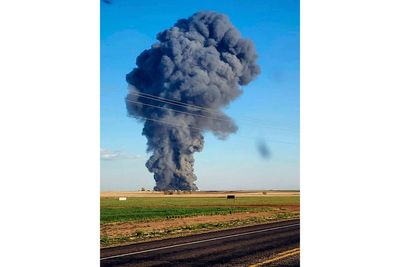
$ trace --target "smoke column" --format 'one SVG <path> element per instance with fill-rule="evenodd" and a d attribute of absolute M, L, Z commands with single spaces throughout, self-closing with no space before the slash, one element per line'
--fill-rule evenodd
<path fill-rule="evenodd" d="M 150 49 L 143 51 L 136 59 L 136 67 L 125 77 L 129 85 L 129 92 L 125 100 L 128 114 L 144 122 L 143 135 L 147 137 L 148 152 L 153 153 L 145 165 L 153 174 L 156 182 L 155 190 L 197 190 L 195 183 L 197 179 L 194 173 L 194 153 L 202 151 L 204 144 L 203 132 L 211 131 L 220 139 L 226 138 L 229 134 L 237 131 L 237 127 L 233 121 L 220 110 L 243 93 L 240 86 L 246 85 L 258 75 L 260 71 L 256 61 L 257 56 L 253 43 L 249 40 L 242 39 L 239 32 L 233 26 L 225 15 L 212 12 L 199 12 L 186 19 L 179 19 L 172 28 L 160 32 L 157 36 L 158 42 L 152 45 Z M 192 105 L 204 107 L 200 109 Z"/>

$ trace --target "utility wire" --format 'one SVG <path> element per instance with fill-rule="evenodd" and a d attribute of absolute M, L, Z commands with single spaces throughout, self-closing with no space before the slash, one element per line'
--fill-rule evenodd
<path fill-rule="evenodd" d="M 230 122 L 231 121 L 225 119 L 197 114 L 183 111 L 181 111 L 174 109 L 162 107 L 155 105 L 148 104 L 143 102 L 136 102 L 132 100 L 127 97 L 126 100 L 128 102 L 138 103 L 158 108 L 172 110 L 178 112 L 184 113 L 196 116 L 214 119 L 224 121 Z M 146 96 L 150 94 L 142 95 L 141 94 L 141 93 L 136 94 L 136 92 L 135 92 L 131 94 L 133 94 L 141 97 L 168 104 L 173 105 L 179 106 L 187 108 L 187 106 L 185 105 L 189 105 L 189 108 L 196 108 L 198 109 L 202 107 L 200 107 L 183 103 L 184 102 L 176 103 L 171 103 L 167 101 L 158 99 L 162 97 L 154 97 Z M 282 128 L 267 126 L 265 126 L 265 127 L 278 130 L 287 131 L 291 131 L 290 129 L 286 128 Z M 203 110 L 210 113 L 216 114 L 221 117 L 220 113 L 217 112 L 213 110 L 214 111 Z M 248 121 L 246 122 L 253 124 L 257 124 L 257 126 L 260 126 L 260 124 L 256 122 L 252 122 Z M 180 102 L 178 101 L 173 101 L 176 102 Z"/>
<path fill-rule="evenodd" d="M 182 124 L 176 124 L 164 121 L 142 116 L 136 115 L 129 115 L 127 116 L 132 117 L 138 119 L 148 120 L 161 123 L 164 124 L 179 127 L 183 127 L 200 131 L 204 131 L 207 129 L 203 129 L 195 127 Z M 268 142 L 270 141 L 274 143 L 279 143 L 291 145 L 298 145 L 298 143 L 296 142 L 291 142 L 276 140 L 271 139 L 267 138 Z M 236 137 L 238 137 L 246 140 L 255 138 L 257 137 L 251 136 L 246 136 L 241 134 L 235 133 L 234 133 Z M 110 120 L 115 120 L 115 118 L 111 118 L 112 119 Z M 267 135 L 264 133 L 262 133 L 262 135 Z M 108 119 L 107 120 L 111 119 L 110 118 Z"/>
<path fill-rule="evenodd" d="M 156 106 L 149 104 L 143 103 L 139 101 L 135 101 L 129 100 L 128 102 L 139 103 L 144 105 L 148 105 L 163 109 L 171 110 L 184 113 L 188 113 L 187 112 L 177 110 L 173 109 L 171 109 L 163 107 Z M 158 121 L 147 117 L 145 117 L 138 115 L 128 115 L 129 117 L 142 118 L 151 120 L 156 121 Z M 197 114 L 195 114 L 189 113 L 191 115 L 196 115 L 201 116 L 203 115 Z M 202 130 L 203 129 L 197 128 L 195 129 L 200 130 Z M 274 128 L 270 127 L 270 129 L 274 130 Z M 177 125 L 173 124 L 169 123 L 172 125 L 176 126 Z M 185 127 L 187 127 L 186 124 Z M 106 109 L 109 110 L 111 109 Z M 205 115 L 204 117 L 206 117 Z M 114 120 L 113 118 L 112 120 Z M 180 126 L 179 124 L 178 126 Z"/>
<path fill-rule="evenodd" d="M 160 106 L 150 104 L 139 101 L 135 101 L 127 99 L 126 100 L 127 102 L 139 104 L 157 108 L 165 110 L 168 110 L 181 113 L 190 115 L 192 116 L 196 116 L 206 118 L 213 119 L 225 122 L 232 123 L 232 121 L 226 119 L 214 117 L 207 116 L 199 114 L 188 112 L 177 110 Z M 268 128 L 275 129 L 274 127 L 265 126 Z M 282 130 L 284 129 L 279 129 L 278 127 L 278 130 Z"/>
<path fill-rule="evenodd" d="M 207 110 L 205 109 L 203 110 L 203 108 L 190 105 L 183 102 L 175 101 L 160 99 L 162 97 L 156 97 L 144 95 L 139 94 L 141 93 L 132 92 L 129 94 L 134 95 L 160 102 L 165 103 L 172 105 L 188 108 L 194 109 L 201 110 L 206 112 L 219 115 L 219 113 L 213 110 Z M 175 103 L 178 102 L 180 103 Z"/>
<path fill-rule="evenodd" d="M 176 103 L 185 105 L 193 108 L 200 109 L 212 112 L 216 112 L 215 111 L 209 108 L 204 107 L 196 105 L 183 102 L 176 100 L 171 99 L 158 96 L 141 92 L 131 90 L 130 93 L 137 94 L 143 96 L 147 96 L 153 98 L 161 99 L 162 100 Z"/>
<path fill-rule="evenodd" d="M 196 127 L 186 125 L 182 124 L 176 124 L 168 122 L 161 120 L 159 120 L 142 116 L 138 116 L 130 115 L 138 119 L 144 119 L 157 122 L 164 124 L 173 126 L 178 127 L 185 127 L 190 129 L 194 129 L 199 131 L 203 131 L 206 129 L 203 129 Z M 277 143 L 279 143 L 291 145 L 298 145 L 298 143 L 288 142 L 277 140 L 268 140 L 268 142 Z M 237 136 L 248 139 L 248 137 L 241 135 L 236 134 Z"/>
<path fill-rule="evenodd" d="M 149 104 L 143 102 L 126 99 L 127 102 L 135 103 L 140 104 L 157 108 L 167 110 L 169 110 L 182 113 L 185 114 L 201 117 L 214 119 L 222 121 L 231 122 L 231 121 L 225 119 L 214 117 L 207 116 L 199 114 L 188 112 L 177 110 L 160 106 Z"/>
<path fill-rule="evenodd" d="M 232 123 L 232 121 L 226 119 L 214 117 L 207 116 L 199 114 L 188 112 L 178 110 L 164 107 L 150 104 L 139 101 L 135 101 L 128 99 L 126 99 L 127 102 L 139 104 L 157 108 L 165 110 L 170 110 L 172 111 L 190 115 L 200 117 L 218 120 L 220 121 Z M 288 130 L 282 129 L 268 126 L 263 126 L 266 128 L 284 131 L 290 131 Z"/>
<path fill-rule="evenodd" d="M 174 105 L 176 105 L 193 108 L 202 110 L 207 112 L 212 113 L 219 115 L 219 113 L 212 109 L 192 104 L 189 104 L 184 102 L 163 97 L 157 96 L 151 94 L 130 90 L 129 93 L 135 95 L 146 98 L 149 98 L 158 101 Z M 257 121 L 253 120 L 253 118 L 251 118 L 247 117 L 248 122 L 256 123 L 260 123 Z M 285 129 L 289 130 L 288 128 Z"/>
<path fill-rule="evenodd" d="M 219 115 L 221 115 L 219 113 L 212 109 L 201 106 L 196 105 L 187 103 L 180 101 L 151 94 L 145 93 L 130 89 L 128 94 L 139 96 L 145 98 L 154 100 L 166 103 L 173 105 L 181 106 L 189 108 L 198 109 L 200 109 L 206 112 L 213 113 Z M 244 117 L 249 123 L 258 124 L 261 120 L 246 116 Z M 268 120 L 263 122 L 267 122 L 272 123 L 277 123 L 276 121 L 272 121 Z M 280 129 L 290 130 L 292 129 L 288 128 L 284 127 L 286 128 L 282 128 Z M 242 120 L 243 122 L 243 119 L 239 119 Z"/>

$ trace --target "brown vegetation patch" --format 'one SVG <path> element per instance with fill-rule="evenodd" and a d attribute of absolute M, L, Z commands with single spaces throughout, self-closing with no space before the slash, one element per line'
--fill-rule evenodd
<path fill-rule="evenodd" d="M 299 206 L 291 205 L 284 206 L 286 207 L 281 206 L 270 211 L 251 211 L 247 212 L 222 215 L 210 215 L 190 217 L 177 218 L 160 221 L 140 222 L 121 222 L 102 224 L 101 227 L 101 236 L 106 236 L 109 238 L 114 238 L 124 236 L 129 236 L 139 231 L 148 232 L 171 228 L 182 227 L 199 224 L 224 222 L 234 220 L 244 220 L 256 217 L 268 217 L 277 214 L 291 212 L 299 212 Z"/>

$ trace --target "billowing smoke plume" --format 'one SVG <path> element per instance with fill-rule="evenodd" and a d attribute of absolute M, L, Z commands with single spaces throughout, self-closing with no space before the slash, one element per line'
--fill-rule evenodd
<path fill-rule="evenodd" d="M 213 12 L 199 12 L 188 18 L 177 21 L 173 27 L 157 34 L 158 43 L 153 44 L 151 48 L 142 52 L 136 59 L 137 67 L 126 76 L 130 91 L 126 98 L 126 106 L 129 114 L 145 122 L 142 134 L 147 137 L 148 152 L 153 152 L 145 166 L 153 173 L 156 183 L 155 190 L 198 190 L 195 184 L 196 178 L 194 171 L 194 159 L 193 154 L 202 150 L 204 145 L 203 132 L 210 131 L 222 139 L 237 130 L 235 123 L 220 110 L 242 93 L 240 86 L 248 84 L 260 72 L 256 60 L 257 56 L 252 42 L 241 38 L 239 33 L 232 25 L 226 16 Z"/>

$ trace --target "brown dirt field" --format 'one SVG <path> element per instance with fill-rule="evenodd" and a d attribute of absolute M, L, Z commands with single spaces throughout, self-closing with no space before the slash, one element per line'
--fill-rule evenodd
<path fill-rule="evenodd" d="M 268 196 L 299 196 L 301 192 L 297 191 L 271 191 L 265 190 L 267 191 L 222 191 L 212 192 L 202 191 L 187 193 L 175 193 L 172 195 L 166 195 L 162 192 L 157 192 L 149 191 L 151 192 L 131 191 L 109 192 L 101 192 L 99 197 L 122 197 L 120 196 L 129 197 L 226 197 L 227 194 L 234 194 L 238 197 L 245 196 L 265 196 L 262 192 L 266 192 Z"/>
<path fill-rule="evenodd" d="M 110 238 L 133 235 L 137 231 L 142 231 L 147 232 L 157 230 L 161 230 L 174 227 L 180 227 L 204 223 L 208 223 L 225 222 L 233 220 L 243 220 L 256 217 L 267 217 L 275 214 L 289 212 L 295 212 L 300 210 L 300 206 L 287 206 L 283 208 L 270 211 L 256 212 L 250 212 L 238 213 L 222 215 L 212 215 L 204 216 L 188 217 L 164 220 L 165 221 L 141 222 L 121 222 L 105 224 L 101 225 L 101 236 L 107 236 Z"/>

